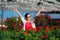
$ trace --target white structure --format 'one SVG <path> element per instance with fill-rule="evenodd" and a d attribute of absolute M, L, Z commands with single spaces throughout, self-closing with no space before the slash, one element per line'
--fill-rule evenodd
<path fill-rule="evenodd" d="M 43 12 L 44 11 L 47 11 L 45 12 L 55 10 L 56 11 L 60 11 L 60 3 L 55 0 L 40 0 L 42 1 L 38 0 L 15 0 L 17 2 L 8 2 L 2 3 L 4 2 L 1 3 L 0 1 L 0 6 L 2 4 L 4 8 L 5 6 L 5 9 L 10 9 L 8 10 L 13 9 L 14 5 L 15 6 L 19 9 L 25 11 L 38 11 L 41 6 L 45 7 L 44 8 Z M 42 4 L 38 6 L 37 5 L 38 2 L 41 2 Z M 52 3 L 47 3 L 49 2 L 54 2 Z M 5 1 L 6 1 L 7 0 L 5 0 Z M 13 1 L 13 0 L 12 0 L 12 1 Z"/>

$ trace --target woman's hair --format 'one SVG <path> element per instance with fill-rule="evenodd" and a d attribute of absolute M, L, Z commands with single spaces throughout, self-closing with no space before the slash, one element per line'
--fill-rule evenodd
<path fill-rule="evenodd" d="M 26 13 L 25 16 L 26 21 L 27 19 L 26 18 L 28 17 L 26 16 L 30 14 L 31 13 Z"/>

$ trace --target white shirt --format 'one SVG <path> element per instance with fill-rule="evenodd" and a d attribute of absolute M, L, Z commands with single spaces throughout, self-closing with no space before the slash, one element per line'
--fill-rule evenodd
<path fill-rule="evenodd" d="M 25 23 L 27 22 L 22 15 L 18 12 L 17 12 L 19 16 L 20 16 L 23 23 L 23 29 L 26 30 L 25 27 Z M 32 27 L 35 28 L 36 28 L 34 22 L 35 21 L 31 21 Z M 37 15 L 35 16 L 39 15 L 40 11 L 39 11 Z"/>
<path fill-rule="evenodd" d="M 27 21 L 23 18 L 25 17 L 20 16 L 23 23 L 23 28 L 25 31 L 25 24 Z M 34 27 L 35 29 L 35 25 L 33 21 L 31 21 L 33 29 Z"/>

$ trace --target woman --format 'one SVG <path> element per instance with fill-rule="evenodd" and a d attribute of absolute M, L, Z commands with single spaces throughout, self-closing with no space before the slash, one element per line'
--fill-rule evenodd
<path fill-rule="evenodd" d="M 31 17 L 29 13 L 26 13 L 25 16 L 25 20 L 24 18 L 21 14 L 21 12 L 20 14 L 16 7 L 14 7 L 14 9 L 21 18 L 22 21 L 24 25 L 23 26 L 24 31 L 25 30 L 29 30 L 36 29 L 35 25 L 33 21 L 31 21 Z M 41 7 L 38 12 L 35 16 L 38 16 L 43 9 L 43 7 Z"/>

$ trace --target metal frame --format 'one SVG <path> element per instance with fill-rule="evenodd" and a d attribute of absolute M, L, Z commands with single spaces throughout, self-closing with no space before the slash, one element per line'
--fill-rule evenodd
<path fill-rule="evenodd" d="M 30 11 L 28 12 L 34 11 L 38 11 L 40 6 L 43 6 L 44 8 L 43 12 L 44 11 L 47 12 L 48 10 L 48 12 L 53 10 L 57 11 L 56 10 L 60 11 L 60 3 L 59 3 L 55 1 L 55 4 L 51 4 L 42 0 L 40 1 L 42 4 L 38 6 L 37 5 L 38 2 L 30 2 L 27 0 L 26 1 L 28 2 L 22 2 L 24 3 L 20 2 L 3 2 L 3 0 L 2 1 L 1 3 L 0 1 L 0 10 L 2 7 L 2 13 L 1 18 L 2 16 L 2 22 L 1 20 L 2 24 L 2 28 L 3 26 L 3 15 L 4 9 L 7 10 L 5 9 L 12 10 L 15 5 L 19 10 L 26 11 Z M 51 7 L 52 7 L 52 8 L 51 9 Z"/>

